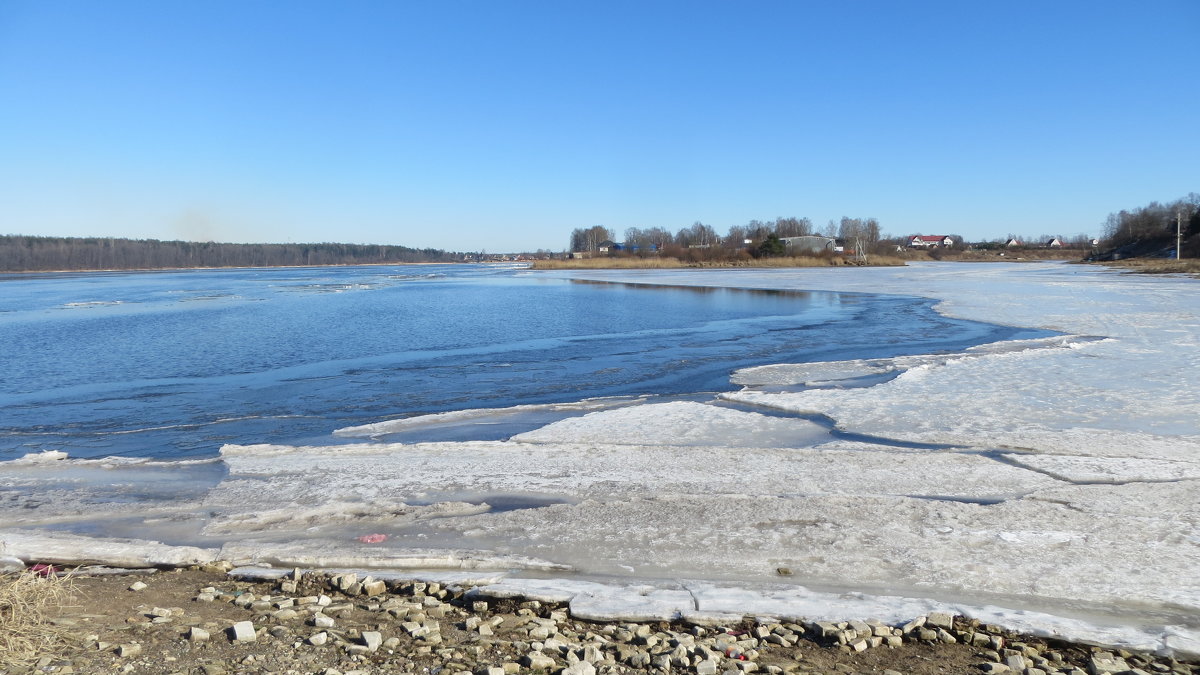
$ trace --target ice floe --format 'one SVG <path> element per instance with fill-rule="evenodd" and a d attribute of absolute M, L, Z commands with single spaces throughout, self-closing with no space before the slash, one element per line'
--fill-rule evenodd
<path fill-rule="evenodd" d="M 49 450 L 35 453 L 29 453 L 17 459 L 12 460 L 0 464 L 7 464 L 12 466 L 46 464 L 61 461 L 68 458 L 68 453 L 60 451 Z"/>

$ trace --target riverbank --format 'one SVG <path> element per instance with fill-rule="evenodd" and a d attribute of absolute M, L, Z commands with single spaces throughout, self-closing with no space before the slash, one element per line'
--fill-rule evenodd
<path fill-rule="evenodd" d="M 1200 259 L 1186 259 L 1180 260 L 1156 258 L 1136 258 L 1122 260 L 1093 263 L 1099 265 L 1120 269 L 1131 273 L 1144 274 L 1188 274 L 1194 276 L 1200 276 Z"/>
<path fill-rule="evenodd" d="M 676 258 L 601 257 L 565 260 L 549 260 L 533 261 L 530 269 L 541 270 L 635 269 L 724 268 L 817 268 L 840 267 L 895 267 L 917 262 L 995 262 L 999 263 L 1065 261 L 1078 261 L 1084 256 L 1084 251 L 1053 249 L 1004 250 L 953 250 L 933 249 L 928 251 L 920 250 L 908 250 L 892 255 L 871 255 L 863 262 L 839 256 L 800 256 L 701 261 L 682 261 Z"/>
<path fill-rule="evenodd" d="M 740 268 L 817 268 L 840 267 L 879 267 L 902 266 L 907 263 L 901 258 L 882 256 L 870 256 L 866 262 L 850 261 L 840 256 L 830 257 L 797 256 L 738 260 L 722 260 L 687 262 L 671 258 L 604 257 L 562 260 L 551 260 L 533 261 L 530 269 L 541 270 L 635 269 L 655 269 L 704 268 L 717 269 Z"/>
<path fill-rule="evenodd" d="M 392 576 L 263 569 L 232 569 L 226 562 L 164 571 L 143 571 L 130 575 L 96 574 L 86 570 L 65 582 L 40 579 L 35 584 L 66 590 L 63 600 L 47 608 L 40 625 L 25 624 L 21 630 L 48 630 L 54 639 L 38 651 L 0 653 L 0 673 L 204 673 L 443 673 L 489 675 L 545 673 L 622 675 L 641 672 L 806 674 L 859 673 L 1040 673 L 1155 672 L 1188 675 L 1200 672 L 1200 663 L 1149 654 L 1109 650 L 1018 634 L 972 620 L 935 613 L 894 625 L 868 620 L 831 623 L 763 616 L 726 616 L 686 621 L 588 620 L 553 598 L 512 597 L 488 593 L 446 574 L 438 581 Z M 0 576 L 0 584 L 12 584 L 15 576 Z"/>

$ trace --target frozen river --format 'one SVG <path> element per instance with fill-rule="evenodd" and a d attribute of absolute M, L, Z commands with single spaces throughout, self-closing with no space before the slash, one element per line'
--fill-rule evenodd
<path fill-rule="evenodd" d="M 102 491 L 122 480 L 177 486 L 183 498 L 130 507 L 97 498 L 88 508 L 104 502 L 104 533 L 195 544 L 153 555 L 215 556 L 276 564 L 466 569 L 497 587 L 564 599 L 585 616 L 672 616 L 737 614 L 900 620 L 935 609 L 963 613 L 1019 629 L 1154 650 L 1200 651 L 1200 282 L 1186 278 L 1123 275 L 1107 269 L 1059 264 L 930 264 L 898 268 L 763 270 L 597 271 L 543 276 L 698 287 L 885 294 L 928 299 L 946 319 L 1012 327 L 1002 341 L 882 354 L 831 353 L 832 358 L 744 365 L 722 391 L 700 395 L 561 400 L 370 421 L 341 428 L 337 444 L 227 444 L 221 451 L 221 474 L 190 493 L 183 468 L 107 461 L 9 463 L 4 470 L 12 498 L 0 505 L 9 552 L 99 547 L 63 535 L 52 541 L 47 530 L 80 531 L 80 490 Z M 31 486 L 61 487 L 69 474 L 74 490 L 27 509 Z M 491 425 L 519 431 L 500 439 L 476 440 L 460 430 Z M 381 544 L 358 543 L 356 535 L 387 534 Z"/>

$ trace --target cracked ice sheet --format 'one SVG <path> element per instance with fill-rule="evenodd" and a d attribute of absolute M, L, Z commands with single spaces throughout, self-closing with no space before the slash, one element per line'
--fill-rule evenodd
<path fill-rule="evenodd" d="M 572 614 L 580 618 L 602 621 L 625 620 L 677 620 L 720 625 L 736 624 L 748 616 L 761 619 L 834 622 L 860 619 L 877 620 L 894 626 L 933 612 L 955 613 L 1030 634 L 1059 638 L 1069 636 L 1075 640 L 1154 652 L 1169 648 L 1185 653 L 1198 653 L 1200 645 L 1179 627 L 1162 628 L 1149 621 L 1131 623 L 1098 622 L 1084 611 L 1071 612 L 1073 617 L 995 606 L 942 602 L 922 598 L 813 591 L 802 586 L 771 584 L 750 584 L 732 585 L 690 580 L 665 586 L 629 585 L 566 579 L 536 579 L 509 577 L 499 582 L 483 585 L 471 591 L 472 596 L 505 598 L 516 597 L 570 604 Z"/>
<path fill-rule="evenodd" d="M 571 571 L 564 565 L 517 555 L 497 554 L 489 551 L 434 549 L 389 549 L 382 547 L 361 545 L 344 540 L 303 539 L 289 542 L 271 542 L 248 540 L 227 543 L 220 549 L 220 559 L 231 561 L 238 565 L 268 564 L 276 567 L 347 568 L 485 570 L 525 569 L 561 572 Z"/>
<path fill-rule="evenodd" d="M 33 526 L 81 521 L 115 520 L 135 518 L 140 521 L 189 518 L 197 500 L 225 475 L 225 467 L 216 459 L 193 461 L 167 462 L 135 458 L 69 459 L 63 452 L 45 452 L 15 460 L 0 463 L 0 523 L 10 526 Z M 153 533 L 139 532 L 134 528 L 133 536 L 160 536 Z M 117 536 L 122 534 L 107 528 L 107 534 Z"/>
<path fill-rule="evenodd" d="M 1100 457 L 1024 454 L 1008 454 L 1010 460 L 1022 466 L 1076 483 L 1118 483 L 1136 481 L 1148 481 L 1161 482 L 1200 479 L 1200 462 L 1147 459 L 1132 457 Z"/>
<path fill-rule="evenodd" d="M 1179 528 L 1178 535 L 1166 540 L 1154 540 L 1147 537 L 1135 542 L 1148 550 L 1172 548 L 1200 556 L 1200 481 L 1193 480 L 1168 483 L 1134 483 L 1119 485 L 1066 486 L 1037 492 L 1026 499 L 1033 501 L 1042 501 L 1061 505 L 1072 510 L 1105 520 L 1119 519 L 1158 520 L 1166 521 Z"/>
<path fill-rule="evenodd" d="M 731 377 L 731 383 L 746 386 L 781 385 L 807 385 L 828 384 L 873 375 L 908 371 L 923 366 L 940 366 L 952 361 L 1040 349 L 1069 348 L 1095 340 L 1073 336 L 1057 336 L 1026 340 L 1017 340 L 981 345 L 969 348 L 962 353 L 913 355 L 884 358 L 790 364 L 776 364 L 747 368 L 736 371 Z"/>
<path fill-rule="evenodd" d="M 1157 386 L 1140 381 L 1128 373 L 1136 370 L 1115 340 L 1075 345 L 1073 349 L 1033 350 L 947 360 L 940 364 L 924 364 L 906 371 L 886 383 L 863 389 L 829 389 L 782 393 L 743 391 L 724 395 L 728 400 L 799 412 L 818 412 L 836 419 L 840 428 L 918 442 L 1033 449 L 1041 452 L 1161 458 L 1195 462 L 1200 456 L 1200 433 L 1189 413 L 1200 419 L 1200 402 L 1179 400 L 1174 392 L 1155 393 Z M 1109 367 L 1121 373 L 1105 373 Z"/>
<path fill-rule="evenodd" d="M 504 553 L 548 557 L 593 574 L 629 574 L 645 578 L 700 578 L 757 582 L 777 580 L 777 567 L 791 568 L 796 582 L 817 588 L 852 588 L 872 593 L 1045 610 L 1084 604 L 1115 614 L 1140 612 L 1147 606 L 1174 607 L 1176 612 L 1193 615 L 1200 610 L 1200 580 L 1191 573 L 1200 563 L 1196 524 L 1152 515 L 1123 514 L 1121 518 L 1102 518 L 1099 511 L 1077 507 L 1065 493 L 1062 504 L 1025 498 L 988 506 L 957 502 L 894 497 L 834 496 L 771 499 L 733 496 L 676 496 L 562 504 L 540 510 L 482 514 L 434 524 L 460 532 L 465 545 Z"/>
<path fill-rule="evenodd" d="M 361 527 L 364 522 L 376 522 L 384 520 L 394 525 L 409 524 L 423 519 L 476 513 L 487 510 L 487 506 L 465 503 L 446 502 L 429 505 L 409 505 L 402 502 L 391 503 L 379 500 L 333 499 L 317 504 L 303 505 L 293 501 L 283 506 L 273 507 L 265 503 L 250 511 L 218 513 L 203 527 L 202 534 L 207 536 L 226 535 L 242 532 L 276 531 L 289 528 L 314 530 L 332 525 L 340 528 Z"/>
<path fill-rule="evenodd" d="M 694 597 L 699 611 L 717 614 L 735 612 L 784 620 L 830 621 L 834 622 L 858 619 L 876 620 L 898 626 L 914 617 L 936 612 L 959 614 L 987 623 L 1003 625 L 1020 632 L 1055 638 L 1070 636 L 1074 640 L 1152 652 L 1170 649 L 1193 654 L 1200 650 L 1200 644 L 1181 627 L 1158 628 L 1152 621 L 1132 625 L 1128 622 L 1096 621 L 1096 616 L 1073 617 L 987 605 L 977 606 L 895 596 L 875 596 L 858 593 L 822 593 L 803 588 L 761 588 L 731 587 L 701 582 L 690 582 L 686 585 Z"/>
<path fill-rule="evenodd" d="M 653 272 L 576 272 L 570 277 L 651 283 L 658 279 L 679 285 L 891 293 L 937 299 L 936 310 L 955 317 L 1104 338 L 1059 349 L 1006 352 L 921 365 L 888 382 L 868 388 L 772 394 L 748 391 L 730 398 L 797 411 L 816 411 L 833 417 L 842 429 L 921 442 L 1030 448 L 1045 452 L 1115 456 L 1157 457 L 1193 461 L 1200 455 L 1200 378 L 1185 375 L 1200 371 L 1200 281 L 1190 278 L 1122 274 L 1104 268 L 1056 263 L 982 264 L 927 263 L 898 268 L 843 269 L 657 271 Z"/>
<path fill-rule="evenodd" d="M 1062 484 L 1052 478 L 975 454 L 942 452 L 895 452 L 885 449 L 843 451 L 808 448 L 760 448 L 495 442 L 357 445 L 291 449 L 283 446 L 227 446 L 223 451 L 231 477 L 210 491 L 203 506 L 222 513 L 222 523 L 234 523 L 247 532 L 259 523 L 266 529 L 309 527 L 313 512 L 332 519 L 336 506 L 364 516 L 376 504 L 375 515 L 386 521 L 390 512 L 410 523 L 412 507 L 397 509 L 394 505 L 430 497 L 459 500 L 471 494 L 484 503 L 490 495 L 559 495 L 569 499 L 634 497 L 653 494 L 730 494 L 763 496 L 817 494 L 926 495 L 973 499 L 1003 499 Z M 657 419 L 651 405 L 642 407 L 647 426 Z M 436 514 L 451 517 L 470 515 L 465 512 Z M 596 414 L 600 420 L 618 411 Z"/>

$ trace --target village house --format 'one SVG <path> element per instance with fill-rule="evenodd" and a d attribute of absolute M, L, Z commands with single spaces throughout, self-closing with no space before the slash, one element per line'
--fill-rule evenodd
<path fill-rule="evenodd" d="M 915 235 L 910 239 L 909 246 L 912 248 L 935 248 L 941 246 L 948 247 L 953 246 L 954 242 L 952 237 L 945 235 Z"/>

